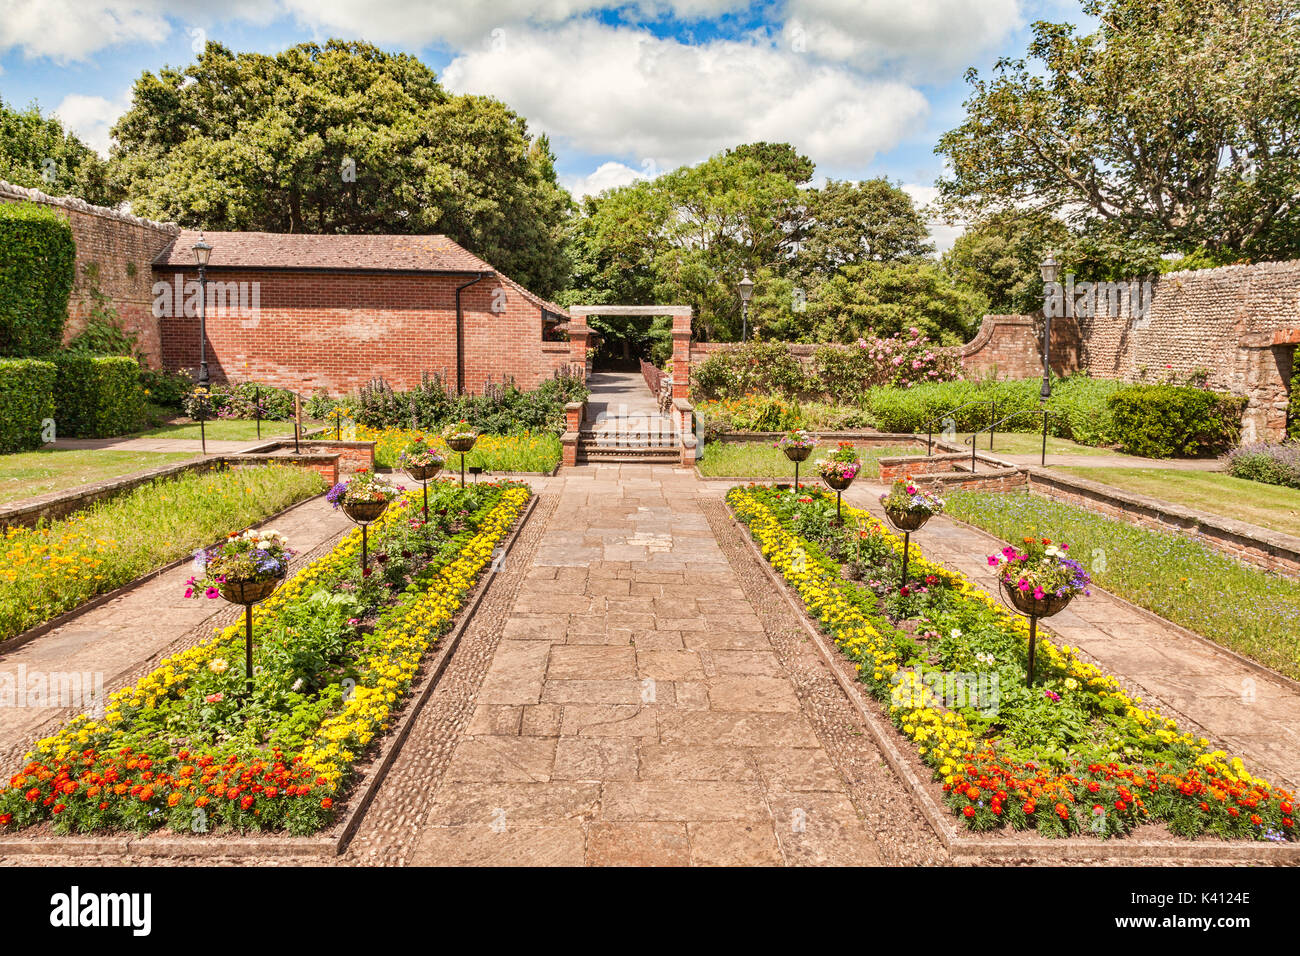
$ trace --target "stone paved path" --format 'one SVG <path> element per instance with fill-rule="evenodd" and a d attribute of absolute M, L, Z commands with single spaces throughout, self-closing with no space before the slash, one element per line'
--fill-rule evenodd
<path fill-rule="evenodd" d="M 1131 688 L 1139 689 L 1148 704 L 1156 703 L 1200 727 L 1205 735 L 1277 785 L 1300 789 L 1300 687 L 1269 672 L 1256 670 L 1217 646 L 1189 636 L 1185 631 L 1096 589 L 1090 597 L 1075 602 L 1043 625 L 1067 644 L 1077 648 Z M 1005 544 L 988 534 L 942 517 L 931 521 L 912 540 L 927 556 L 962 572 L 990 593 L 996 593 L 996 580 L 985 558 Z M 883 517 L 878 498 L 884 487 L 858 482 L 845 495 L 845 500 Z"/>
<path fill-rule="evenodd" d="M 191 452 L 199 456 L 204 444 L 198 439 L 142 438 L 107 438 L 103 439 L 60 439 L 49 446 L 57 450 L 75 450 L 79 449 L 129 451 L 166 452 Z M 262 439 L 236 440 L 220 440 L 209 438 L 206 443 L 207 454 L 236 454 L 284 439 L 283 435 L 272 435 L 268 432 Z M 292 440 L 291 431 L 287 437 Z"/>
<path fill-rule="evenodd" d="M 222 601 L 188 600 L 183 597 L 184 582 L 194 573 L 188 563 L 160 575 L 21 646 L 0 653 L 0 674 L 10 674 L 17 686 L 21 667 L 27 675 L 100 674 L 104 688 L 111 693 L 147 663 L 209 620 L 214 627 L 219 619 L 232 618 L 235 612 Z M 295 565 L 314 558 L 313 549 L 331 542 L 351 525 L 320 496 L 297 505 L 270 523 L 287 536 L 299 552 Z M 51 706 L 0 707 L 0 761 L 8 768 L 48 726 L 54 727 L 82 709 Z M 199 629 L 205 637 L 211 631 Z"/>
<path fill-rule="evenodd" d="M 872 863 L 881 858 L 849 795 L 849 786 L 828 756 L 766 631 L 706 520 L 692 473 L 663 466 L 622 466 L 568 469 L 549 485 L 560 496 L 530 563 L 477 696 L 476 708 L 452 755 L 411 857 L 413 863 L 699 864 Z"/>

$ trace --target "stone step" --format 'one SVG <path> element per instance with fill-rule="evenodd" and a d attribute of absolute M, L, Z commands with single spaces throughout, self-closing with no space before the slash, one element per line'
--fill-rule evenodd
<path fill-rule="evenodd" d="M 678 461 L 680 457 L 680 447 L 648 447 L 580 446 L 577 453 L 578 463 L 589 462 L 661 463 L 669 463 Z"/>

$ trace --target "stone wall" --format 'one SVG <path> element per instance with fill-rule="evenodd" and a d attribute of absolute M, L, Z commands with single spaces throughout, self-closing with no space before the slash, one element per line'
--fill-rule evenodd
<path fill-rule="evenodd" d="M 173 224 L 162 224 L 70 197 L 58 198 L 0 181 L 0 202 L 34 202 L 54 208 L 69 220 L 76 246 L 76 276 L 69 304 L 69 318 L 65 330 L 65 342 L 81 330 L 95 305 L 97 291 L 116 310 L 120 327 L 137 333 L 140 347 L 154 366 L 161 366 L 162 342 L 158 323 L 152 313 L 152 260 L 181 231 Z"/>

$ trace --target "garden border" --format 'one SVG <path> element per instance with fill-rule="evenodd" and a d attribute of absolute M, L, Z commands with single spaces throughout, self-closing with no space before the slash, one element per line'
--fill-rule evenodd
<path fill-rule="evenodd" d="M 322 836 L 298 837 L 280 835 L 179 837 L 158 831 L 149 834 L 96 837 L 81 835 L 33 841 L 18 834 L 0 835 L 0 856 L 19 856 L 136 854 L 141 857 L 193 857 L 215 859 L 259 856 L 332 859 L 345 853 L 415 721 L 440 679 L 496 575 L 489 562 L 459 613 L 456 625 L 437 645 L 438 649 L 433 658 L 423 662 L 419 686 L 413 684 L 393 729 L 384 736 L 379 751 L 358 772 L 359 779 L 349 793 L 346 813 Z M 501 539 L 502 557 L 507 556 L 536 507 L 539 495 L 530 487 L 530 496 L 508 533 Z"/>
<path fill-rule="evenodd" d="M 880 716 L 878 703 L 865 697 L 859 685 L 847 677 L 844 666 L 848 659 L 826 643 L 826 636 L 811 620 L 801 600 L 761 552 L 748 527 L 736 515 L 729 501 L 725 501 L 728 514 L 736 522 L 749 553 L 786 601 L 866 725 L 868 732 L 896 773 L 912 793 L 919 809 L 947 850 L 957 860 L 973 858 L 1012 860 L 1025 859 L 1042 864 L 1056 861 L 1125 862 L 1140 858 L 1207 863 L 1254 862 L 1276 865 L 1300 864 L 1300 842 L 1281 845 L 1222 841 L 1217 843 L 1182 839 L 1163 841 L 1064 838 L 1055 840 L 1032 837 L 1005 840 L 966 836 L 951 823 L 949 811 L 935 800 L 896 741 L 897 730 Z"/>

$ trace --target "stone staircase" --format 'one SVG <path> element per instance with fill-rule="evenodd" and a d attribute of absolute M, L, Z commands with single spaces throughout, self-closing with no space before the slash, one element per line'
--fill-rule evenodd
<path fill-rule="evenodd" d="M 677 463 L 681 458 L 681 435 L 669 424 L 661 428 L 626 428 L 604 427 L 585 428 L 578 433 L 578 463 L 591 462 L 647 463 Z"/>

